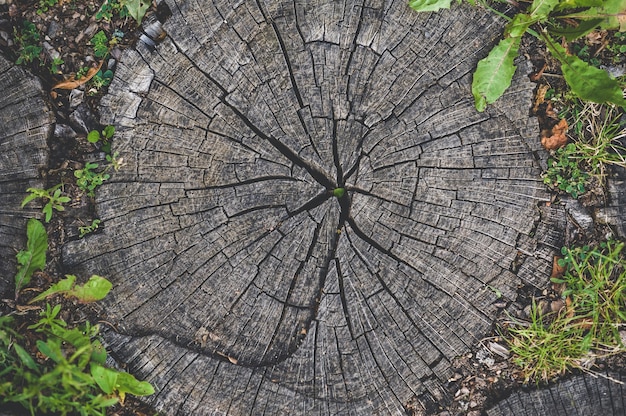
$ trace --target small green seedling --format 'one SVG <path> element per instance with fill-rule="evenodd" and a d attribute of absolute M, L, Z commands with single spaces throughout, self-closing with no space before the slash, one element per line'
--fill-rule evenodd
<path fill-rule="evenodd" d="M 333 195 L 338 198 L 340 198 L 344 196 L 345 192 L 345 188 L 335 188 L 333 191 Z"/>
<path fill-rule="evenodd" d="M 17 255 L 18 269 L 15 279 L 15 299 L 17 300 L 20 290 L 24 287 L 29 284 L 32 276 L 35 271 L 44 269 L 46 264 L 46 252 L 48 248 L 48 243 L 47 234 L 45 228 L 41 222 L 35 219 L 30 219 L 27 224 L 27 246 L 25 250 L 19 251 Z"/>
<path fill-rule="evenodd" d="M 579 164 L 579 159 L 576 158 L 577 152 L 576 144 L 570 142 L 567 146 L 557 149 L 553 158 L 548 159 L 548 167 L 543 176 L 544 183 L 550 187 L 559 191 L 566 192 L 574 198 L 577 198 L 586 192 L 585 184 L 590 176 L 582 170 Z"/>
<path fill-rule="evenodd" d="M 94 50 L 95 57 L 103 59 L 108 55 L 109 51 L 109 40 L 104 31 L 101 30 L 95 34 L 92 38 L 90 42 Z"/>
<path fill-rule="evenodd" d="M 79 238 L 83 238 L 86 235 L 95 232 L 99 227 L 100 222 L 101 224 L 101 220 L 97 219 L 94 219 L 90 225 L 80 226 L 78 227 L 79 233 Z"/>
<path fill-rule="evenodd" d="M 38 30 L 32 22 L 24 21 L 21 31 L 14 30 L 14 37 L 19 48 L 19 56 L 16 61 L 17 65 L 33 63 L 37 58 L 38 60 L 43 48 L 39 45 L 40 37 Z"/>
<path fill-rule="evenodd" d="M 64 211 L 64 207 L 63 204 L 70 202 L 71 198 L 62 195 L 62 184 L 59 184 L 49 189 L 29 188 L 27 190 L 30 194 L 22 202 L 21 206 L 23 207 L 31 201 L 38 198 L 43 199 L 47 201 L 42 210 L 45 215 L 45 222 L 48 223 L 52 216 L 53 209 L 57 211 Z"/>
<path fill-rule="evenodd" d="M 87 193 L 88 196 L 93 197 L 95 196 L 95 189 L 109 179 L 110 175 L 104 171 L 95 171 L 100 166 L 96 163 L 92 163 L 88 162 L 83 169 L 74 170 L 74 175 L 77 179 L 76 183 L 79 188 Z"/>

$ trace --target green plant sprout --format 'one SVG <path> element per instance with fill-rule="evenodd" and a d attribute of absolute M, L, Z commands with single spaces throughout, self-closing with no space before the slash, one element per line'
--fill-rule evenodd
<path fill-rule="evenodd" d="M 99 227 L 101 220 L 97 219 L 94 219 L 90 225 L 80 226 L 78 227 L 79 233 L 79 238 L 82 238 L 88 234 L 95 232 Z"/>
<path fill-rule="evenodd" d="M 62 195 L 62 183 L 46 190 L 37 188 L 28 188 L 27 190 L 30 194 L 22 202 L 21 206 L 22 208 L 31 201 L 38 198 L 43 199 L 47 201 L 42 210 L 45 215 L 45 222 L 48 223 L 52 216 L 53 209 L 57 211 L 64 211 L 64 207 L 63 204 L 70 202 L 71 198 Z"/>
<path fill-rule="evenodd" d="M 38 59 L 42 51 L 42 47 L 39 45 L 40 37 L 38 30 L 32 22 L 24 21 L 22 30 L 19 32 L 14 29 L 14 37 L 19 47 L 19 55 L 16 61 L 18 65 L 31 63 Z"/>
<path fill-rule="evenodd" d="M 79 326 L 71 325 L 61 318 L 61 306 L 47 303 L 41 312 L 37 321 L 27 327 L 10 315 L 0 316 L 0 405 L 15 403 L 27 409 L 31 415 L 46 413 L 65 415 L 76 414 L 87 416 L 106 416 L 106 409 L 125 399 L 126 394 L 141 396 L 153 394 L 155 389 L 147 382 L 138 380 L 130 374 L 105 367 L 107 353 L 100 339 L 98 326 L 86 322 Z M 93 302 L 104 298 L 113 286 L 107 279 L 94 275 L 85 284 L 76 284 L 76 276 L 69 275 L 29 302 L 35 303 L 58 294 L 68 297 L 75 297 L 81 302 Z M 47 235 L 41 223 L 35 220 L 30 220 L 27 227 L 27 248 L 18 254 L 18 259 L 31 259 L 20 263 L 18 274 L 24 276 L 16 279 L 16 294 L 27 282 L 34 267 L 43 268 L 45 264 L 45 252 L 47 248 Z"/>
<path fill-rule="evenodd" d="M 606 72 L 587 63 L 575 55 L 569 55 L 555 38 L 563 38 L 569 42 L 584 36 L 596 28 L 607 29 L 616 29 L 621 26 L 618 17 L 623 10 L 623 0 L 606 0 L 601 2 L 586 0 L 533 0 L 526 12 L 521 12 L 510 18 L 490 8 L 494 12 L 509 21 L 504 28 L 503 38 L 490 52 L 487 57 L 478 62 L 472 81 L 472 92 L 477 110 L 484 111 L 487 105 L 496 101 L 510 85 L 516 68 L 513 61 L 518 54 L 523 34 L 528 33 L 544 41 L 550 54 L 560 62 L 564 78 L 573 93 L 582 99 L 599 103 L 611 103 L 621 106 L 626 106 L 626 101 L 623 97 L 621 85 Z M 419 12 L 434 11 L 450 7 L 451 0 L 410 0 L 409 5 Z M 477 1 L 469 0 L 469 4 L 476 5 Z M 569 27 L 566 22 L 576 22 Z M 538 27 L 539 31 L 532 30 L 531 27 Z M 487 5 L 482 0 L 480 4 Z"/>
<path fill-rule="evenodd" d="M 550 315 L 543 315 L 540 307 L 533 301 L 528 322 L 513 321 L 505 337 L 514 356 L 514 362 L 521 368 L 526 383 L 530 380 L 547 381 L 571 368 L 584 369 L 583 364 L 585 358 L 606 356 L 626 351 L 618 330 L 626 324 L 626 259 L 623 252 L 624 243 L 609 240 L 595 247 L 586 246 L 562 249 L 563 258 L 558 261 L 559 265 L 567 269 L 562 277 L 553 277 L 551 282 L 566 285 L 562 294 L 565 306 L 559 311 Z"/>
<path fill-rule="evenodd" d="M 45 228 L 41 222 L 35 219 L 30 219 L 27 224 L 27 248 L 18 252 L 16 256 L 17 257 L 18 269 L 15 278 L 15 300 L 17 300 L 21 289 L 30 283 L 33 273 L 38 270 L 44 270 L 46 263 L 46 252 L 48 248 L 48 243 L 47 234 Z"/>
<path fill-rule="evenodd" d="M 142 23 L 141 22 L 151 4 L 151 1 L 143 0 L 106 0 L 98 11 L 95 16 L 97 20 L 103 19 L 108 21 L 112 18 L 114 13 L 117 13 L 122 18 L 130 16 L 136 21 L 138 25 Z"/>
<path fill-rule="evenodd" d="M 59 57 L 55 57 L 50 64 L 50 73 L 55 74 L 60 73 L 61 71 L 60 67 L 64 64 L 64 60 Z"/>
<path fill-rule="evenodd" d="M 570 143 L 564 147 L 557 149 L 554 156 L 548 160 L 548 165 L 547 169 L 543 174 L 543 183 L 552 188 L 567 193 L 576 199 L 587 191 L 585 185 L 589 177 L 587 173 L 582 170 L 576 157 L 577 153 L 577 148 L 575 143 Z"/>
<path fill-rule="evenodd" d="M 109 179 L 110 175 L 105 170 L 99 172 L 95 170 L 100 166 L 96 163 L 87 162 L 83 169 L 74 170 L 74 175 L 77 179 L 76 183 L 79 188 L 87 193 L 88 196 L 93 197 L 95 196 L 95 189 Z"/>
<path fill-rule="evenodd" d="M 338 198 L 342 198 L 345 193 L 345 188 L 341 188 L 341 187 L 339 188 L 335 188 L 333 191 L 333 195 Z"/>

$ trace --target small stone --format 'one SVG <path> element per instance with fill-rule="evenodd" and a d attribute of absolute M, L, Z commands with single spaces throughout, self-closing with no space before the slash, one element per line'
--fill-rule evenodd
<path fill-rule="evenodd" d="M 86 103 L 81 103 L 70 115 L 70 123 L 73 129 L 77 132 L 81 134 L 87 134 L 98 126 L 98 124 L 94 115 L 85 104 Z"/>
<path fill-rule="evenodd" d="M 467 387 L 463 387 L 459 390 L 460 392 L 460 394 L 464 395 L 468 395 L 470 392 L 468 388 Z"/>
<path fill-rule="evenodd" d="M 70 101 L 69 100 L 70 108 L 74 109 L 78 107 L 83 101 L 84 96 L 84 92 L 82 90 L 78 89 L 73 89 L 70 93 L 69 97 Z"/>
<path fill-rule="evenodd" d="M 470 401 L 469 403 L 469 407 L 472 408 L 474 408 L 478 406 L 478 403 L 475 401 Z"/>

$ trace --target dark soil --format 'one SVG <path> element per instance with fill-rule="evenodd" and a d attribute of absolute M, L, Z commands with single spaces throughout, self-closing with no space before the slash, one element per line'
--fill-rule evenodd
<path fill-rule="evenodd" d="M 51 152 L 50 169 L 47 174 L 48 187 L 64 182 L 64 192 L 73 199 L 70 207 L 64 212 L 55 212 L 53 219 L 47 226 L 50 244 L 47 271 L 35 275 L 31 284 L 24 294 L 23 302 L 46 288 L 65 274 L 61 260 L 61 247 L 69 240 L 78 238 L 78 226 L 90 224 L 95 217 L 93 200 L 76 186 L 73 172 L 83 167 L 86 161 L 103 161 L 104 155 L 99 147 L 87 142 L 86 135 L 90 130 L 103 128 L 98 123 L 98 102 L 107 91 L 107 86 L 97 89 L 88 83 L 74 90 L 53 89 L 54 85 L 77 74 L 81 69 L 98 67 L 103 60 L 102 70 L 114 69 L 123 48 L 132 47 L 137 40 L 138 27 L 133 19 L 114 15 L 110 21 L 96 20 L 94 16 L 101 6 L 101 1 L 62 1 L 44 11 L 39 1 L 0 0 L 0 52 L 11 60 L 17 60 L 20 55 L 20 44 L 15 39 L 24 33 L 24 21 L 32 22 L 40 36 L 40 44 L 45 41 L 50 46 L 25 65 L 41 79 L 45 91 L 49 92 L 49 104 L 56 114 L 57 125 L 55 133 L 49 142 Z M 543 288 L 520 286 L 516 302 L 502 302 L 502 313 L 491 334 L 472 353 L 457 359 L 455 374 L 446 385 L 453 396 L 449 403 L 440 404 L 439 415 L 481 415 L 492 404 L 513 390 L 523 387 L 523 378 L 506 353 L 506 343 L 499 335 L 500 328 L 506 327 L 507 312 L 522 318 L 532 300 L 558 301 L 559 296 L 551 290 L 551 283 L 547 279 Z M 544 100 L 546 89 L 560 93 L 566 90 L 558 65 L 545 51 L 545 47 L 532 39 L 526 39 L 523 54 L 533 62 L 535 68 L 531 78 L 537 85 L 537 96 L 534 103 L 528 103 L 530 115 L 537 118 L 540 130 L 550 130 L 559 120 L 559 104 Z M 626 54 L 615 53 L 626 41 L 626 37 L 605 32 L 596 32 L 591 36 L 575 44 L 574 48 L 588 59 L 611 68 L 618 67 L 626 62 Z M 568 245 L 601 241 L 609 230 L 598 226 L 584 231 L 572 220 L 565 228 L 563 242 Z M 110 40 L 114 34 L 123 35 L 105 59 L 97 57 L 89 40 L 99 31 L 103 31 Z M 109 415 L 154 415 L 155 411 L 129 396 L 123 406 L 116 406 L 109 411 Z M 98 321 L 89 308 L 63 300 L 67 322 Z M 581 199 L 583 205 L 590 206 L 604 203 L 606 190 L 598 185 Z M 596 363 L 596 368 L 626 368 L 626 356 L 622 354 Z M 25 322 L 37 320 L 37 312 L 24 309 L 21 319 Z M 58 68 L 58 72 L 51 71 L 54 55 L 65 61 Z M 565 196 L 555 194 L 553 203 L 557 203 Z M 153 6 L 146 17 L 157 12 Z M 9 305 L 19 309 L 20 305 Z"/>

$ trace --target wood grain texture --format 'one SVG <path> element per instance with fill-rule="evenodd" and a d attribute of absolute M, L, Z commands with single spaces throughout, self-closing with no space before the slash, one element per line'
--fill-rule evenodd
<path fill-rule="evenodd" d="M 551 415 L 558 416 L 620 416 L 626 414 L 626 375 L 619 373 L 603 372 L 598 375 L 579 375 L 559 382 L 549 387 L 540 389 L 515 391 L 487 411 L 487 416 L 515 415 L 520 416 Z"/>
<path fill-rule="evenodd" d="M 485 11 L 456 6 L 452 12 L 416 14 L 403 1 L 291 1 L 203 2 L 166 0 L 173 16 L 163 25 L 169 36 L 155 48 L 142 44 L 124 54 L 102 109 L 103 122 L 118 127 L 113 146 L 127 164 L 97 192 L 97 211 L 105 231 L 64 246 L 64 263 L 77 272 L 105 274 L 115 285 L 103 309 L 117 330 L 106 335 L 117 358 L 156 386 L 158 393 L 147 399 L 166 414 L 344 415 L 401 414 L 412 409 L 429 409 L 447 395 L 443 386 L 452 373 L 451 359 L 468 351 L 490 328 L 496 312 L 496 290 L 512 300 L 521 281 L 549 271 L 552 256 L 532 254 L 546 245 L 536 237 L 541 214 L 538 205 L 548 199 L 539 176 L 537 129 L 527 114 L 532 88 L 522 70 L 503 99 L 485 113 L 476 113 L 470 98 L 471 70 L 497 38 L 500 25 Z M 514 273 L 522 245 L 537 269 L 520 278 Z M 341 199 L 331 196 L 337 186 L 348 190 Z"/>
<path fill-rule="evenodd" d="M 43 99 L 43 93 L 39 80 L 0 56 L 0 260 L 0 294 L 14 290 L 14 278 L 16 271 L 15 254 L 25 247 L 27 218 L 42 216 L 36 209 L 36 201 L 23 209 L 19 207 L 26 194 L 26 189 L 30 187 L 44 187 L 40 172 L 48 165 L 48 151 L 47 140 L 52 132 L 54 118 Z"/>

